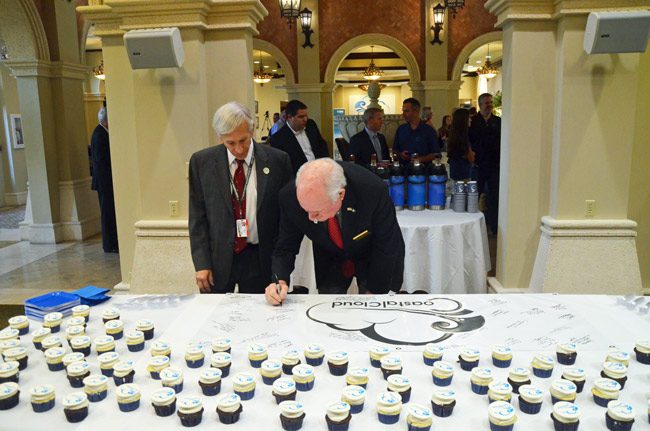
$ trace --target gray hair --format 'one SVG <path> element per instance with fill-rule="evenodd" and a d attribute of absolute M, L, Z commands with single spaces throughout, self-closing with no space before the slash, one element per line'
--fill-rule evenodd
<path fill-rule="evenodd" d="M 377 113 L 383 113 L 383 110 L 380 108 L 369 108 L 364 111 L 363 117 L 363 121 L 367 126 L 368 121 L 374 117 Z"/>
<path fill-rule="evenodd" d="M 98 112 L 98 120 L 100 124 L 107 123 L 107 112 L 106 107 L 101 107 Z"/>
<path fill-rule="evenodd" d="M 422 108 L 421 113 L 421 119 L 426 121 L 427 120 L 432 117 L 432 108 L 427 106 L 426 106 Z"/>
<path fill-rule="evenodd" d="M 218 136 L 222 136 L 230 134 L 244 123 L 247 124 L 249 132 L 254 132 L 254 124 L 253 119 L 247 107 L 237 102 L 229 102 L 218 108 L 213 117 L 212 124 L 213 129 Z"/>
<path fill-rule="evenodd" d="M 296 175 L 296 187 L 301 187 L 305 182 L 309 184 L 318 184 L 325 188 L 326 193 L 332 202 L 336 201 L 339 195 L 340 189 L 346 187 L 347 183 L 342 166 L 331 158 L 321 158 L 303 164 L 299 169 Z"/>

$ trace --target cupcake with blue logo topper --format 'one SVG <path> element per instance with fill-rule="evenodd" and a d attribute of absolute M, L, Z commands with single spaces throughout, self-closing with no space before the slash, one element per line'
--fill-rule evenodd
<path fill-rule="evenodd" d="M 292 380 L 294 379 L 282 377 L 274 381 L 272 387 L 272 393 L 276 400 L 276 403 L 279 404 L 283 401 L 292 400 L 296 400 L 296 383 Z"/>
<path fill-rule="evenodd" d="M 510 367 L 512 361 L 513 355 L 512 349 L 510 347 L 503 345 L 494 345 L 492 352 L 492 361 L 494 366 L 500 368 L 506 368 Z"/>
<path fill-rule="evenodd" d="M 89 321 L 90 309 L 91 308 L 87 305 L 81 304 L 83 305 L 79 305 L 72 308 L 72 316 L 74 317 L 78 317 L 83 318 L 86 323 Z"/>
<path fill-rule="evenodd" d="M 347 431 L 352 417 L 350 405 L 347 402 L 339 401 L 328 404 L 325 417 L 328 428 L 328 431 Z"/>
<path fill-rule="evenodd" d="M 68 380 L 72 388 L 83 388 L 83 380 L 90 375 L 90 366 L 87 362 L 83 361 L 79 361 L 71 364 L 66 368 Z"/>
<path fill-rule="evenodd" d="M 86 359 L 84 354 L 80 352 L 73 352 L 65 355 L 62 359 L 63 364 L 67 369 L 67 366 L 74 362 L 85 361 Z"/>
<path fill-rule="evenodd" d="M 551 357 L 547 355 L 543 354 L 536 354 L 533 359 L 531 365 L 534 375 L 541 378 L 547 378 L 551 377 L 554 368 L 555 360 Z"/>
<path fill-rule="evenodd" d="M 306 363 L 312 366 L 319 366 L 323 364 L 325 354 L 325 350 L 323 346 L 319 344 L 311 343 L 306 346 L 304 350 L 304 354 L 306 361 Z"/>
<path fill-rule="evenodd" d="M 97 402 L 101 401 L 106 398 L 108 391 L 108 377 L 99 374 L 97 375 L 90 375 L 83 379 L 84 392 L 85 392 L 90 402 Z"/>
<path fill-rule="evenodd" d="M 65 332 L 66 339 L 68 340 L 68 343 L 71 347 L 71 339 L 78 336 L 82 336 L 85 335 L 85 328 L 82 326 L 77 325 L 75 326 L 70 326 L 66 327 Z"/>
<path fill-rule="evenodd" d="M 55 403 L 55 389 L 53 385 L 46 384 L 32 387 L 30 391 L 31 399 L 31 404 L 34 412 L 39 413 L 45 412 L 50 410 L 54 407 Z"/>
<path fill-rule="evenodd" d="M 563 370 L 562 375 L 562 379 L 564 379 L 572 382 L 576 385 L 576 389 L 577 393 L 581 393 L 584 387 L 585 382 L 586 378 L 586 373 L 583 368 L 575 367 L 568 367 Z"/>
<path fill-rule="evenodd" d="M 369 349 L 369 354 L 371 365 L 376 368 L 380 368 L 381 364 L 381 359 L 385 356 L 389 355 L 393 352 L 392 348 L 384 346 L 376 346 Z"/>
<path fill-rule="evenodd" d="M 327 358 L 328 367 L 331 374 L 335 376 L 344 376 L 347 372 L 349 361 L 349 356 L 347 352 L 341 351 L 334 351 L 329 354 Z"/>
<path fill-rule="evenodd" d="M 17 315 L 19 316 L 14 316 L 7 320 L 10 326 L 10 327 L 18 330 L 20 335 L 24 335 L 28 334 L 29 330 L 29 320 L 26 316 L 22 315 Z"/>
<path fill-rule="evenodd" d="M 124 384 L 116 388 L 116 396 L 119 409 L 123 412 L 131 412 L 138 409 L 140 405 L 141 393 L 138 385 L 134 384 Z"/>
<path fill-rule="evenodd" d="M 160 372 L 161 382 L 163 387 L 169 387 L 175 390 L 176 394 L 182 392 L 183 388 L 184 380 L 184 376 L 182 370 L 171 366 L 164 369 Z"/>
<path fill-rule="evenodd" d="M 437 361 L 442 360 L 444 352 L 444 347 L 433 343 L 429 343 L 425 345 L 423 353 L 423 359 L 425 364 L 431 366 Z"/>
<path fill-rule="evenodd" d="M 53 334 L 59 332 L 60 330 L 63 317 L 63 314 L 59 312 L 54 312 L 44 315 L 43 326 L 49 328 Z"/>
<path fill-rule="evenodd" d="M 431 427 L 433 420 L 433 415 L 432 411 L 428 407 L 417 404 L 410 404 L 407 408 L 407 421 L 408 431 L 429 431 Z"/>
<path fill-rule="evenodd" d="M 619 349 L 613 349 L 608 352 L 605 362 L 617 362 L 622 364 L 628 367 L 631 357 L 629 353 Z"/>
<path fill-rule="evenodd" d="M 51 329 L 49 328 L 42 327 L 33 332 L 32 336 L 32 340 L 34 347 L 38 350 L 43 350 L 42 345 L 42 341 L 47 337 L 51 335 Z"/>
<path fill-rule="evenodd" d="M 131 352 L 138 352 L 144 350 L 145 343 L 144 332 L 136 330 L 131 331 L 127 331 L 125 334 L 127 349 Z"/>
<path fill-rule="evenodd" d="M 8 340 L 14 340 L 12 339 L 18 340 L 19 338 L 19 330 L 9 327 L 3 328 L 5 329 L 0 330 L 0 343 L 1 343 Z"/>
<path fill-rule="evenodd" d="M 212 355 L 210 365 L 211 367 L 220 369 L 222 372 L 222 377 L 226 377 L 229 375 L 231 366 L 232 358 L 230 353 L 224 352 L 217 352 Z"/>
<path fill-rule="evenodd" d="M 210 367 L 204 370 L 202 370 L 199 376 L 199 384 L 202 390 L 202 393 L 207 396 L 213 396 L 219 393 L 221 389 L 222 374 L 220 370 L 215 368 Z"/>
<path fill-rule="evenodd" d="M 554 404 L 552 413 L 551 414 L 551 418 L 554 424 L 555 431 L 575 431 L 578 429 L 580 416 L 580 406 L 570 402 L 561 401 Z"/>
<path fill-rule="evenodd" d="M 561 401 L 570 402 L 574 402 L 577 396 L 577 388 L 575 384 L 567 380 L 562 379 L 558 379 L 553 381 L 550 388 L 550 392 L 553 404 Z"/>
<path fill-rule="evenodd" d="M 365 367 L 351 367 L 348 371 L 346 375 L 346 385 L 354 385 L 363 387 L 365 389 L 369 380 L 369 369 Z"/>
<path fill-rule="evenodd" d="M 279 404 L 281 425 L 285 431 L 296 431 L 302 428 L 304 417 L 305 419 L 304 405 L 295 401 L 284 401 Z"/>
<path fill-rule="evenodd" d="M 465 371 L 470 371 L 474 368 L 478 366 L 480 358 L 480 350 L 473 348 L 463 348 L 460 353 L 458 357 L 461 368 Z"/>
<path fill-rule="evenodd" d="M 106 323 L 111 320 L 118 320 L 120 317 L 120 310 L 114 307 L 109 307 L 102 312 L 102 317 L 103 323 Z"/>
<path fill-rule="evenodd" d="M 183 398 L 179 398 L 177 402 L 178 409 L 177 414 L 180 419 L 181 423 L 184 427 L 193 427 L 199 425 L 201 422 L 204 409 L 202 403 L 201 398 L 197 397 L 185 397 Z"/>
<path fill-rule="evenodd" d="M 349 404 L 350 406 L 350 413 L 355 414 L 360 413 L 363 409 L 365 403 L 366 395 L 366 391 L 362 386 L 351 385 L 344 388 L 342 392 L 341 400 Z"/>
<path fill-rule="evenodd" d="M 294 367 L 293 372 L 293 378 L 296 385 L 296 389 L 299 391 L 309 391 L 313 388 L 315 381 L 315 376 L 313 367 L 307 364 L 301 364 Z"/>
<path fill-rule="evenodd" d="M 235 424 L 239 419 L 243 408 L 240 397 L 236 394 L 228 393 L 219 398 L 216 409 L 220 422 L 224 424 Z"/>
<path fill-rule="evenodd" d="M 61 347 L 53 347 L 45 350 L 45 357 L 48 368 L 51 371 L 59 371 L 64 369 L 63 358 L 66 354 L 66 350 Z"/>
<path fill-rule="evenodd" d="M 650 365 L 650 340 L 643 340 L 645 341 L 640 341 L 635 344 L 634 351 L 636 355 L 636 360 L 641 363 L 646 365 Z"/>
<path fill-rule="evenodd" d="M 70 344 L 73 352 L 78 352 L 82 353 L 86 356 L 90 356 L 91 346 L 91 338 L 85 335 L 80 336 L 76 336 L 70 339 Z"/>
<path fill-rule="evenodd" d="M 119 386 L 126 383 L 133 383 L 135 373 L 134 366 L 134 362 L 129 360 L 121 360 L 116 363 L 113 368 L 113 379 L 116 386 Z"/>
<path fill-rule="evenodd" d="M 623 390 L 627 379 L 627 374 L 628 370 L 626 365 L 621 362 L 613 362 L 609 361 L 602 364 L 601 377 L 605 378 L 609 378 L 618 382 Z"/>
<path fill-rule="evenodd" d="M 22 347 L 22 343 L 21 343 L 20 339 L 9 339 L 11 340 L 7 340 L 0 342 L 0 356 L 3 356 L 5 351 L 7 351 L 14 348 L 21 347 Z"/>
<path fill-rule="evenodd" d="M 153 321 L 148 319 L 141 319 L 136 322 L 136 330 L 143 332 L 146 341 L 153 339 L 154 335 L 155 327 Z"/>
<path fill-rule="evenodd" d="M 205 355 L 203 351 L 202 345 L 198 344 L 190 344 L 186 349 L 185 353 L 185 357 L 186 365 L 190 368 L 200 368 L 204 363 L 205 359 Z"/>
<path fill-rule="evenodd" d="M 446 390 L 438 390 L 434 391 L 431 397 L 431 402 L 432 410 L 433 414 L 439 417 L 449 417 L 453 412 L 453 410 L 456 404 L 456 392 L 452 390 L 444 389 Z"/>
<path fill-rule="evenodd" d="M 437 386 L 449 386 L 453 378 L 454 368 L 452 364 L 446 361 L 441 360 L 436 362 L 435 362 L 432 368 L 432 373 L 433 383 Z"/>
<path fill-rule="evenodd" d="M 119 354 L 116 352 L 107 352 L 103 353 L 96 358 L 99 364 L 100 370 L 102 374 L 108 377 L 113 377 L 113 368 L 116 363 L 120 360 Z"/>
<path fill-rule="evenodd" d="M 384 379 L 387 379 L 389 375 L 397 374 L 401 374 L 403 370 L 402 361 L 400 356 L 393 354 L 382 357 L 381 361 L 381 369 Z"/>
<path fill-rule="evenodd" d="M 491 369 L 487 367 L 476 367 L 472 369 L 470 378 L 472 391 L 476 394 L 483 395 L 487 394 L 489 386 L 493 379 L 493 373 Z"/>
<path fill-rule="evenodd" d="M 157 340 L 152 343 L 150 350 L 151 356 L 168 356 L 171 360 L 171 354 L 172 350 L 171 346 L 168 342 L 161 340 Z"/>
<path fill-rule="evenodd" d="M 606 423 L 607 428 L 611 431 L 630 431 L 635 420 L 635 412 L 632 405 L 623 401 L 617 400 L 609 402 L 607 406 Z"/>
<path fill-rule="evenodd" d="M 268 385 L 272 385 L 274 381 L 281 377 L 283 368 L 283 364 L 279 361 L 275 360 L 265 360 L 261 365 L 259 372 L 262 378 L 264 384 Z"/>
<path fill-rule="evenodd" d="M 77 423 L 83 421 L 88 416 L 89 404 L 87 396 L 84 392 L 75 392 L 67 395 L 63 398 L 64 413 L 68 422 L 73 423 Z"/>
<path fill-rule="evenodd" d="M 301 363 L 299 352 L 295 348 L 287 351 L 283 354 L 281 358 L 282 368 L 283 373 L 288 375 L 292 375 L 292 371 L 293 367 Z"/>
<path fill-rule="evenodd" d="M 19 370 L 23 370 L 27 368 L 28 364 L 28 355 L 27 350 L 23 347 L 14 347 L 7 350 L 3 351 L 4 362 L 16 361 L 19 365 Z"/>
<path fill-rule="evenodd" d="M 530 370 L 526 367 L 514 367 L 509 370 L 508 379 L 507 378 L 508 383 L 512 386 L 514 393 L 519 393 L 519 388 L 524 385 L 531 384 L 530 374 L 531 374 Z"/>
<path fill-rule="evenodd" d="M 103 353 L 115 351 L 115 344 L 113 336 L 101 336 L 95 338 L 94 341 L 95 349 L 97 354 L 100 355 Z"/>
<path fill-rule="evenodd" d="M 510 403 L 503 401 L 497 401 L 492 403 L 488 407 L 488 417 L 491 431 L 512 431 L 517 418 L 514 407 Z"/>
<path fill-rule="evenodd" d="M 524 385 L 519 388 L 519 407 L 522 412 L 528 414 L 537 414 L 541 409 L 544 394 L 542 390 L 534 386 L 530 385 Z"/>
<path fill-rule="evenodd" d="M 0 384 L 0 410 L 8 410 L 15 407 L 19 402 L 19 396 L 20 392 L 18 384 L 14 382 L 7 382 Z"/>
<path fill-rule="evenodd" d="M 574 343 L 561 343 L 556 346 L 556 352 L 557 362 L 564 365 L 574 365 L 577 357 L 577 345 Z"/>
<path fill-rule="evenodd" d="M 63 340 L 60 336 L 56 335 L 49 335 L 44 338 L 41 343 L 41 350 L 44 351 L 54 347 L 63 347 Z"/>
<path fill-rule="evenodd" d="M 250 364 L 253 368 L 260 368 L 262 362 L 268 359 L 268 353 L 266 345 L 259 343 L 254 343 L 248 346 L 248 356 Z"/>
<path fill-rule="evenodd" d="M 171 416 L 176 410 L 176 395 L 175 391 L 171 388 L 164 388 L 158 390 L 152 394 L 151 401 L 157 416 L 164 417 Z"/>
<path fill-rule="evenodd" d="M 256 383 L 255 377 L 252 373 L 246 372 L 240 372 L 235 375 L 232 382 L 233 386 L 233 390 L 243 401 L 252 399 L 255 393 Z"/>
<path fill-rule="evenodd" d="M 379 421 L 384 424 L 396 424 L 399 420 L 402 408 L 402 401 L 400 395 L 396 393 L 387 391 L 379 393 L 376 398 L 376 407 Z"/>
<path fill-rule="evenodd" d="M 87 325 L 86 321 L 83 317 L 79 317 L 73 316 L 65 321 L 66 327 L 80 326 L 84 328 L 85 329 Z"/>
<path fill-rule="evenodd" d="M 618 399 L 620 394 L 621 386 L 619 383 L 614 380 L 607 378 L 602 378 L 595 380 L 592 392 L 593 399 L 596 404 L 602 407 L 606 407 L 610 401 Z"/>
<path fill-rule="evenodd" d="M 408 403 L 410 399 L 411 395 L 411 382 L 409 378 L 400 374 L 394 374 L 387 377 L 387 391 L 397 392 L 401 397 L 403 403 Z"/>
<path fill-rule="evenodd" d="M 504 401 L 511 402 L 513 392 L 512 387 L 509 383 L 502 381 L 492 381 L 488 386 L 488 394 L 487 392 L 489 402 L 491 403 L 495 401 Z"/>
<path fill-rule="evenodd" d="M 0 383 L 10 382 L 19 383 L 19 365 L 17 361 L 13 361 L 6 362 L 0 363 Z"/>
<path fill-rule="evenodd" d="M 211 348 L 213 353 L 217 353 L 222 352 L 231 353 L 231 346 L 232 340 L 227 337 L 221 337 L 216 339 L 212 340 L 211 344 Z"/>

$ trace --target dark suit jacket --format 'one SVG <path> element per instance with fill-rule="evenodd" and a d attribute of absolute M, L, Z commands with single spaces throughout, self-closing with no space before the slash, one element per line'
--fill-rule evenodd
<path fill-rule="evenodd" d="M 269 142 L 270 146 L 281 150 L 285 152 L 289 155 L 293 169 L 294 175 L 303 164 L 307 162 L 306 157 L 291 128 L 287 126 L 284 126 L 269 138 Z M 316 123 L 310 119 L 307 123 L 305 130 L 311 145 L 312 150 L 316 158 L 330 157 L 326 141 L 322 137 Z"/>
<path fill-rule="evenodd" d="M 339 250 L 330 239 L 326 223 L 315 224 L 308 219 L 308 215 L 300 206 L 296 197 L 295 180 L 281 190 L 279 197 L 281 211 L 280 232 L 273 255 L 273 270 L 280 279 L 287 280 L 294 267 L 296 257 L 304 234 L 313 241 L 316 261 L 320 259 L 333 261 L 352 260 L 355 264 L 358 277 L 367 280 L 367 288 L 374 293 L 385 293 L 391 290 L 396 291 L 400 289 L 403 279 L 405 247 L 400 228 L 397 221 L 393 204 L 389 196 L 387 187 L 379 178 L 367 170 L 355 164 L 341 162 L 347 181 L 346 191 L 341 210 L 342 222 L 343 250 Z M 324 265 L 316 265 L 316 282 L 324 275 L 318 273 L 318 268 L 330 268 L 326 261 Z M 356 241 L 352 238 L 367 230 L 369 235 Z"/>
<path fill-rule="evenodd" d="M 226 149 L 222 144 L 196 152 L 191 158 L 189 176 L 189 228 L 192 257 L 196 271 L 208 269 L 213 271 L 215 290 L 223 290 L 229 279 L 236 231 L 232 205 Z M 293 177 L 290 161 L 285 153 L 254 142 L 254 165 L 257 177 L 257 228 L 259 240 L 259 255 L 261 271 L 265 272 L 271 283 L 271 258 L 274 245 L 277 238 L 280 212 L 277 199 L 280 189 L 290 181 Z"/>
<path fill-rule="evenodd" d="M 109 140 L 109 134 L 101 125 L 97 125 L 93 132 L 91 139 L 91 151 L 92 173 L 93 173 L 91 187 L 101 193 L 112 192 L 113 188 L 112 179 L 110 151 Z"/>
<path fill-rule="evenodd" d="M 356 163 L 366 166 L 370 165 L 371 157 L 372 154 L 376 154 L 375 150 L 369 135 L 365 129 L 351 137 L 349 150 L 350 154 L 355 156 Z M 390 159 L 386 139 L 384 135 L 378 132 L 378 138 L 380 143 L 383 159 L 388 160 Z"/>

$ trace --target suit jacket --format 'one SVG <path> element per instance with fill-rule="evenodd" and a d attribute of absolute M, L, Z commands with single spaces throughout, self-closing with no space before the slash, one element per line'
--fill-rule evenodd
<path fill-rule="evenodd" d="M 374 293 L 385 293 L 390 290 L 399 291 L 403 280 L 405 247 L 400 228 L 397 221 L 395 211 L 386 186 L 379 178 L 367 170 L 355 164 L 340 162 L 347 180 L 346 193 L 341 207 L 343 250 L 338 249 L 330 239 L 326 223 L 315 224 L 308 219 L 308 215 L 300 206 L 296 197 L 295 180 L 281 190 L 279 200 L 281 209 L 280 232 L 273 255 L 272 269 L 280 279 L 287 280 L 294 267 L 296 257 L 304 234 L 313 241 L 316 260 L 320 259 L 334 261 L 352 260 L 355 264 L 358 277 L 367 279 L 368 289 Z M 319 264 L 315 266 L 317 282 L 324 275 L 318 273 Z M 352 239 L 365 231 L 369 232 L 364 238 Z M 332 267 L 326 264 L 321 268 Z"/>
<path fill-rule="evenodd" d="M 91 139 L 91 148 L 92 178 L 91 188 L 101 193 L 111 193 L 113 189 L 112 178 L 110 150 L 109 139 L 109 134 L 101 125 L 97 125 L 93 132 Z"/>
<path fill-rule="evenodd" d="M 293 169 L 294 175 L 303 164 L 307 162 L 306 157 L 291 128 L 287 126 L 281 128 L 274 134 L 270 136 L 269 141 L 270 146 L 281 150 L 285 152 L 289 155 Z M 315 156 L 317 158 L 329 157 L 329 153 L 326 141 L 322 137 L 316 123 L 310 119 L 307 123 L 305 130 Z"/>
<path fill-rule="evenodd" d="M 351 137 L 349 150 L 350 154 L 355 156 L 356 163 L 366 166 L 370 165 L 371 155 L 376 153 L 376 152 L 369 135 L 365 129 Z M 383 159 L 388 160 L 390 159 L 386 139 L 384 135 L 378 132 L 378 138 L 380 143 Z"/>
<path fill-rule="evenodd" d="M 192 258 L 196 271 L 208 269 L 212 270 L 214 278 L 214 290 L 223 290 L 230 275 L 236 230 L 232 204 L 226 147 L 221 145 L 204 149 L 193 154 L 190 161 L 189 182 L 189 229 Z M 271 258 L 274 245 L 277 238 L 280 212 L 277 199 L 280 189 L 293 178 L 290 160 L 285 153 L 254 142 L 254 165 L 257 177 L 257 228 L 259 240 L 259 256 L 261 269 L 271 283 Z"/>

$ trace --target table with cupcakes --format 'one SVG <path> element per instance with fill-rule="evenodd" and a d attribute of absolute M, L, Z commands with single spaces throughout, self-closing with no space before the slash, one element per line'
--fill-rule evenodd
<path fill-rule="evenodd" d="M 46 313 L 41 321 L 14 315 L 0 331 L 0 406 L 4 429 L 31 430 L 47 425 L 61 430 L 79 422 L 79 429 L 112 430 L 121 427 L 173 430 L 183 427 L 253 430 L 327 430 L 332 431 L 389 429 L 413 431 L 442 430 L 608 430 L 613 431 L 650 430 L 650 299 L 635 296 L 505 295 L 364 295 L 358 296 L 290 295 L 280 307 L 267 306 L 262 295 L 119 295 L 98 306 L 77 305 L 64 313 Z"/>

